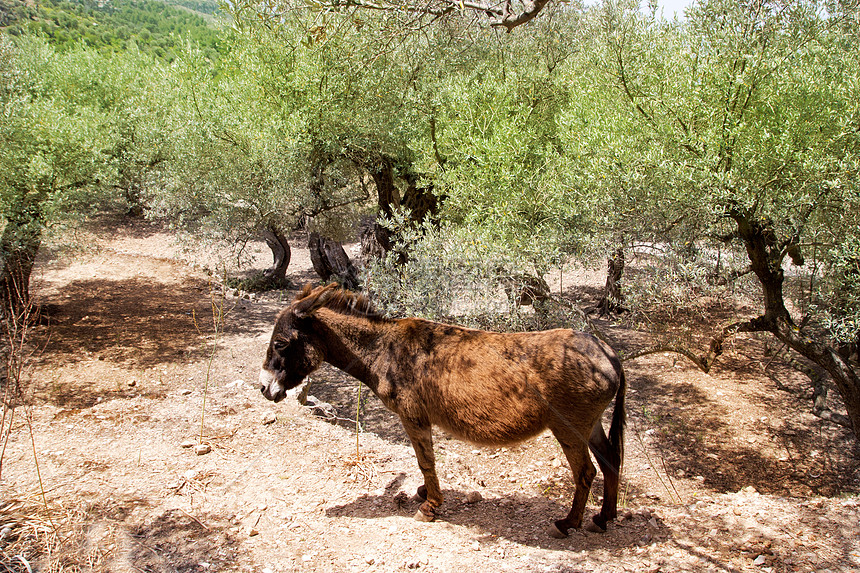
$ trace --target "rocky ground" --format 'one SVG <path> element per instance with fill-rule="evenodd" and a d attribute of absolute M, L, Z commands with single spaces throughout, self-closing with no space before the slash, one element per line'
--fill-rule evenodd
<path fill-rule="evenodd" d="M 482 449 L 435 434 L 438 468 L 447 500 L 435 524 L 413 521 L 420 471 L 398 421 L 349 377 L 327 366 L 314 375 L 308 392 L 323 406 L 313 408 L 289 399 L 276 405 L 263 399 L 255 382 L 275 313 L 294 294 L 289 291 L 250 298 L 212 296 L 213 281 L 201 267 L 201 259 L 178 251 L 170 235 L 150 224 L 110 222 L 82 236 L 87 252 L 45 253 L 33 278 L 34 291 L 48 318 L 32 331 L 24 382 L 32 406 L 15 410 L 0 476 L 0 571 L 288 572 L 375 571 L 479 572 L 492 571 L 852 571 L 860 569 L 860 451 L 846 432 L 813 416 L 805 382 L 785 373 L 778 384 L 763 374 L 762 339 L 738 337 L 712 374 L 705 375 L 672 355 L 662 354 L 627 361 L 629 417 L 620 519 L 604 534 L 577 532 L 562 541 L 547 535 L 548 524 L 566 514 L 572 494 L 571 476 L 558 446 L 548 433 L 514 448 Z M 636 331 L 601 322 L 622 353 L 648 345 Z M 297 287 L 311 278 L 307 253 L 296 247 L 290 274 Z M 599 479 L 588 512 L 599 505 Z M 599 284 L 597 275 L 577 278 Z"/>

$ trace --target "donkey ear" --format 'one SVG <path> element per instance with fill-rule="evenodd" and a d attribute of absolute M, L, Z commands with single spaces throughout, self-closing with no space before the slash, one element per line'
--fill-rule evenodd
<path fill-rule="evenodd" d="M 338 288 L 337 283 L 333 283 L 324 287 L 319 287 L 311 291 L 305 296 L 296 301 L 292 308 L 292 313 L 294 317 L 299 319 L 307 317 L 311 313 L 325 304 L 332 292 Z"/>

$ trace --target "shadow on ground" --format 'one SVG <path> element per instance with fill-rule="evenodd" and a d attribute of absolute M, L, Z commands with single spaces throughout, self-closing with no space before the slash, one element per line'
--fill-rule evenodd
<path fill-rule="evenodd" d="M 207 335 L 212 335 L 211 311 L 208 299 L 208 285 L 203 281 L 190 278 L 176 285 L 169 285 L 146 279 L 134 278 L 121 280 L 96 279 L 76 281 L 61 289 L 59 298 L 48 302 L 44 308 L 48 324 L 37 331 L 37 343 L 42 352 L 38 361 L 58 365 L 64 365 L 93 357 L 121 365 L 138 368 L 193 358 L 199 353 Z"/>
<path fill-rule="evenodd" d="M 549 526 L 556 520 L 566 516 L 570 506 L 540 496 L 521 494 L 513 494 L 508 497 L 484 500 L 469 504 L 465 500 L 467 492 L 443 488 L 445 502 L 438 512 L 437 521 L 477 530 L 486 533 L 486 543 L 495 543 L 499 537 L 518 543 L 546 549 L 578 551 L 607 546 L 618 548 L 634 543 L 648 531 L 654 537 L 665 537 L 669 530 L 661 523 L 649 526 L 644 519 L 637 519 L 624 525 L 611 523 L 606 534 L 587 534 L 581 531 L 571 531 L 569 538 L 558 540 L 549 535 Z M 419 502 L 416 498 L 399 500 L 396 495 L 404 481 L 406 475 L 400 474 L 390 481 L 381 495 L 365 494 L 348 503 L 328 508 L 325 513 L 329 517 L 349 517 L 372 520 L 393 516 L 413 516 L 418 509 Z M 587 507 L 584 520 L 590 520 L 597 508 Z M 624 535 L 614 535 L 622 530 Z"/>
<path fill-rule="evenodd" d="M 198 520 L 179 510 L 174 509 L 166 512 L 150 522 L 138 526 L 129 532 L 130 545 L 127 558 L 136 571 L 154 572 L 201 573 L 205 571 L 218 571 L 231 570 L 238 552 L 239 540 L 229 532 L 227 524 L 220 523 L 214 518 L 204 516 Z"/>
<path fill-rule="evenodd" d="M 856 485 L 845 479 L 857 470 L 860 456 L 857 445 L 848 438 L 845 430 L 828 425 L 825 430 L 822 421 L 809 417 L 788 417 L 780 429 L 762 423 L 758 425 L 758 435 L 748 435 L 746 441 L 740 442 L 736 437 L 749 434 L 749 428 L 734 428 L 728 420 L 727 410 L 696 385 L 686 382 L 669 382 L 658 376 L 638 371 L 631 378 L 630 387 L 636 391 L 634 400 L 629 401 L 628 415 L 637 428 L 649 428 L 649 447 L 657 452 L 660 468 L 670 475 L 697 476 L 705 487 L 719 493 L 731 493 L 752 485 L 758 492 L 783 496 L 806 496 L 811 494 L 829 496 L 856 492 Z M 804 407 L 802 398 L 770 389 L 761 399 L 769 400 L 775 417 L 783 417 Z M 843 436 L 822 449 L 821 439 L 823 431 Z M 771 448 L 765 449 L 756 444 L 776 444 L 785 454 L 776 460 Z M 756 392 L 754 385 L 748 392 Z"/>

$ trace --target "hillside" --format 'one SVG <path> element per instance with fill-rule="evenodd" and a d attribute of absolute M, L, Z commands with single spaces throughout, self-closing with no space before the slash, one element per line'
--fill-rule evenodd
<path fill-rule="evenodd" d="M 94 48 L 115 51 L 126 49 L 133 45 L 160 58 L 172 61 L 177 50 L 186 39 L 196 42 L 212 60 L 217 57 L 218 37 L 216 25 L 217 3 L 212 0 L 177 0 L 173 2 L 162 2 L 151 0 L 44 0 L 37 2 L 26 0 L 0 0 L 0 27 L 13 36 L 27 32 L 42 34 L 60 49 L 83 42 Z"/>

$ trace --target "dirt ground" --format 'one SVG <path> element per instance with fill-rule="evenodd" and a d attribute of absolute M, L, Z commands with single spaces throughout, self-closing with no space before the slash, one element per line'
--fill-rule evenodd
<path fill-rule="evenodd" d="M 294 293 L 288 291 L 247 299 L 230 292 L 224 300 L 211 296 L 213 282 L 195 255 L 179 250 L 170 235 L 151 223 L 103 223 L 77 237 L 88 249 L 70 254 L 46 251 L 34 273 L 33 292 L 48 318 L 33 331 L 28 376 L 32 407 L 16 409 L 0 477 L 0 571 L 257 572 L 424 571 L 428 572 L 753 571 L 860 571 L 860 451 L 845 431 L 812 416 L 809 384 L 784 372 L 779 386 L 763 373 L 765 340 L 738 336 L 710 374 L 703 374 L 675 355 L 663 354 L 627 361 L 629 420 L 622 491 L 622 519 L 603 534 L 576 532 L 562 541 L 547 535 L 548 524 L 565 515 L 572 496 L 572 481 L 559 447 L 548 433 L 514 448 L 482 449 L 435 433 L 438 466 L 446 501 L 435 524 L 413 521 L 420 475 L 412 450 L 397 420 L 351 378 L 327 366 L 314 375 L 308 392 L 331 407 L 314 410 L 290 399 L 275 405 L 262 398 L 256 380 L 275 314 Z M 626 355 L 649 344 L 637 331 L 603 322 L 601 326 Z M 296 245 L 289 274 L 297 288 L 311 278 L 308 254 Z M 213 303 L 226 311 L 222 328 L 213 329 Z M 601 489 L 597 479 L 588 513 L 596 511 Z M 603 276 L 583 276 L 582 281 L 599 285 Z M 266 252 L 258 251 L 260 269 L 266 265 Z M 201 443 L 212 451 L 195 453 Z"/>

